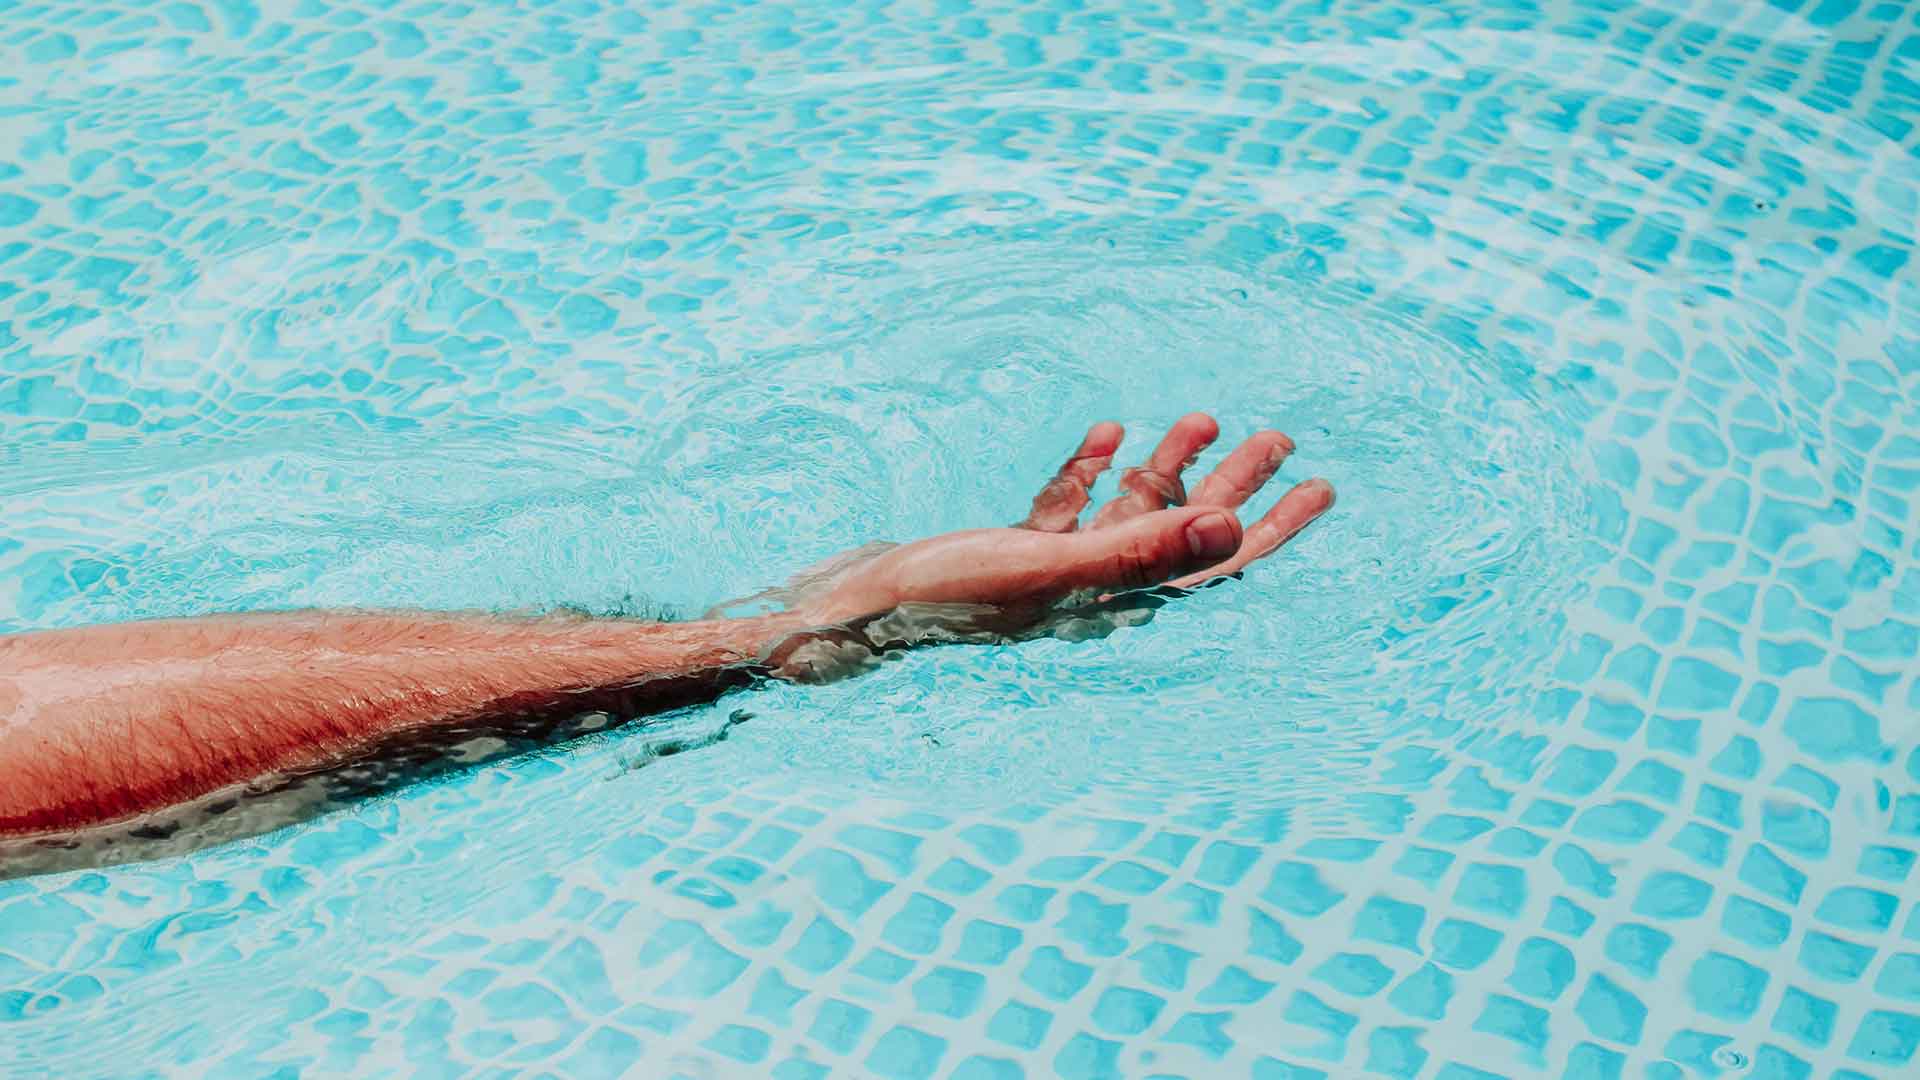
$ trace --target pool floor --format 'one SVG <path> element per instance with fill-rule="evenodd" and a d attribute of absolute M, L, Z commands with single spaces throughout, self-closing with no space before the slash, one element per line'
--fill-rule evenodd
<path fill-rule="evenodd" d="M 1190 408 L 1220 416 L 1223 446 L 1272 425 L 1300 444 L 1280 481 L 1327 475 L 1340 506 L 1261 569 L 1103 637 L 916 652 L 844 684 L 772 687 L 352 805 L 270 834 L 154 860 L 0 881 L 0 1076 L 1126 1077 L 1894 1080 L 1920 1068 L 1920 267 L 1920 8 L 1877 0 L 898 2 L 838 4 L 192 0 L 141 4 L 0 2 L 0 630 L 235 609 L 351 605 L 689 616 L 859 543 L 1011 521 L 1092 420 L 1127 422 L 1133 451 Z M 726 731 L 724 740 L 668 757 L 653 748 Z"/>

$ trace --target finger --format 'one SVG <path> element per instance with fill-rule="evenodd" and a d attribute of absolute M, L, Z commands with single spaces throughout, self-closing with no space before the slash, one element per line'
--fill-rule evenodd
<path fill-rule="evenodd" d="M 1043 532 L 1066 533 L 1076 529 L 1079 515 L 1090 500 L 1090 488 L 1100 474 L 1108 468 L 1124 436 L 1124 430 L 1119 423 L 1103 422 L 1095 425 L 1089 430 L 1081 445 L 1034 499 L 1028 516 L 1020 527 Z"/>
<path fill-rule="evenodd" d="M 806 605 L 802 613 L 809 626 L 829 626 L 894 609 L 905 603 L 975 605 L 1018 611 L 1053 602 L 1083 589 L 1111 592 L 1150 586 L 1221 563 L 1241 547 L 1241 527 L 1231 513 L 1217 508 L 1178 508 L 1147 514 L 1110 529 L 1055 535 L 1019 529 L 969 530 L 903 546 L 884 555 L 869 567 L 866 581 L 853 580 Z"/>
<path fill-rule="evenodd" d="M 1239 550 L 1244 540 L 1240 524 L 1232 514 L 1215 508 L 1184 507 L 1143 514 L 1112 528 L 1078 534 L 1071 554 L 1054 567 L 1055 584 L 1060 594 L 1082 589 L 1123 590 L 1151 587 L 1220 562 Z"/>
<path fill-rule="evenodd" d="M 1277 550 L 1333 505 L 1335 497 L 1332 486 L 1323 479 L 1316 478 L 1296 485 L 1255 524 L 1245 529 L 1242 542 L 1230 558 L 1206 569 L 1170 582 L 1176 587 L 1191 588 L 1214 578 L 1239 572 L 1249 564 Z"/>
<path fill-rule="evenodd" d="M 1143 466 L 1124 471 L 1120 483 L 1122 493 L 1100 509 L 1093 522 L 1093 528 L 1108 527 L 1141 515 L 1187 502 L 1180 473 L 1218 437 L 1218 423 L 1207 414 L 1195 412 L 1183 417 L 1173 425 Z"/>
<path fill-rule="evenodd" d="M 1279 431 L 1262 431 L 1249 438 L 1239 446 L 1198 485 L 1189 501 L 1193 505 L 1208 505 L 1231 509 L 1239 507 L 1266 484 L 1294 449 L 1294 443 Z"/>

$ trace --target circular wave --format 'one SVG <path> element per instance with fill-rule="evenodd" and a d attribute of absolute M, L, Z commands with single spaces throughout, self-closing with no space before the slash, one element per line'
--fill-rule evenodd
<path fill-rule="evenodd" d="M 940 774 L 989 801 L 1013 785 L 1122 785 L 1184 791 L 1242 789 L 1263 778 L 1297 791 L 1365 768 L 1382 742 L 1402 732 L 1499 724 L 1537 684 L 1555 640 L 1511 629 L 1542 623 L 1581 588 L 1592 511 L 1579 462 L 1579 404 L 1482 349 L 1458 344 L 1381 304 L 1302 275 L 1221 252 L 1208 233 L 1137 234 L 1105 227 L 905 243 L 893 255 L 769 285 L 778 298 L 759 319 L 744 310 L 715 346 L 736 359 L 679 395 L 674 426 L 734 507 L 760 507 L 774 529 L 797 462 L 767 447 L 795 445 L 815 534 L 792 543 L 809 559 L 874 537 L 896 539 L 1013 518 L 1092 420 L 1120 419 L 1131 433 L 1122 457 L 1143 455 L 1167 424 L 1191 408 L 1216 412 L 1224 437 L 1194 468 L 1198 476 L 1243 436 L 1269 425 L 1292 433 L 1300 449 L 1272 487 L 1322 474 L 1341 492 L 1337 510 L 1244 580 L 1163 609 L 1154 633 L 1119 633 L 1099 641 L 912 656 L 856 686 L 823 690 L 832 724 L 808 723 L 815 701 L 752 734 L 827 772 L 861 760 L 877 782 L 914 785 Z M 760 556 L 763 581 L 795 562 Z M 793 344 L 768 349 L 775 321 Z"/>

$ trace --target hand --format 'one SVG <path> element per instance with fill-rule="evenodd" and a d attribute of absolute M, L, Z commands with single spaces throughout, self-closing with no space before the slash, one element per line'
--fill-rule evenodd
<path fill-rule="evenodd" d="M 1234 512 L 1267 483 L 1294 447 L 1279 431 L 1260 431 L 1237 448 L 1186 497 L 1182 471 L 1218 436 L 1218 424 L 1207 414 L 1193 412 L 1175 423 L 1144 465 L 1122 472 L 1119 495 L 1098 510 L 1084 530 L 1078 520 L 1090 501 L 1090 486 L 1110 465 L 1124 435 L 1120 424 L 1095 424 L 1079 448 L 1034 499 L 1029 516 L 1017 527 L 961 531 L 867 554 L 857 552 L 825 567 L 796 590 L 792 613 L 812 627 L 848 626 L 891 612 L 912 610 L 944 631 L 1016 632 L 1037 622 L 1058 602 L 1077 593 L 1100 597 L 1160 585 L 1188 588 L 1237 572 L 1280 547 L 1333 504 L 1332 486 L 1320 478 L 1298 484 L 1254 524 L 1243 528 Z"/>

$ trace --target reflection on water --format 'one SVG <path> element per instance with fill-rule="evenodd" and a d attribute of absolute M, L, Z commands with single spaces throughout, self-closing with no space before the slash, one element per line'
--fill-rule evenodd
<path fill-rule="evenodd" d="M 1342 503 L 1277 561 L 1118 633 L 914 652 L 846 683 L 777 687 L 478 767 L 271 834 L 137 866 L 0 883 L 0 1020 L 25 1067 L 74 1076 L 168 1065 L 196 1073 L 524 1070 L 717 1074 L 1398 1076 L 1901 1075 L 1920 1046 L 1912 902 L 1920 604 L 1911 504 L 1920 480 L 1915 23 L 1901 4 L 910 5 L 394 8 L 223 2 L 9 12 L 0 137 L 0 631 L 224 608 L 338 604 L 693 614 L 859 544 L 1011 520 L 1091 419 L 1117 418 L 1140 437 L 1194 407 L 1221 415 L 1222 443 L 1276 425 L 1300 444 L 1283 477 L 1329 476 Z"/>

